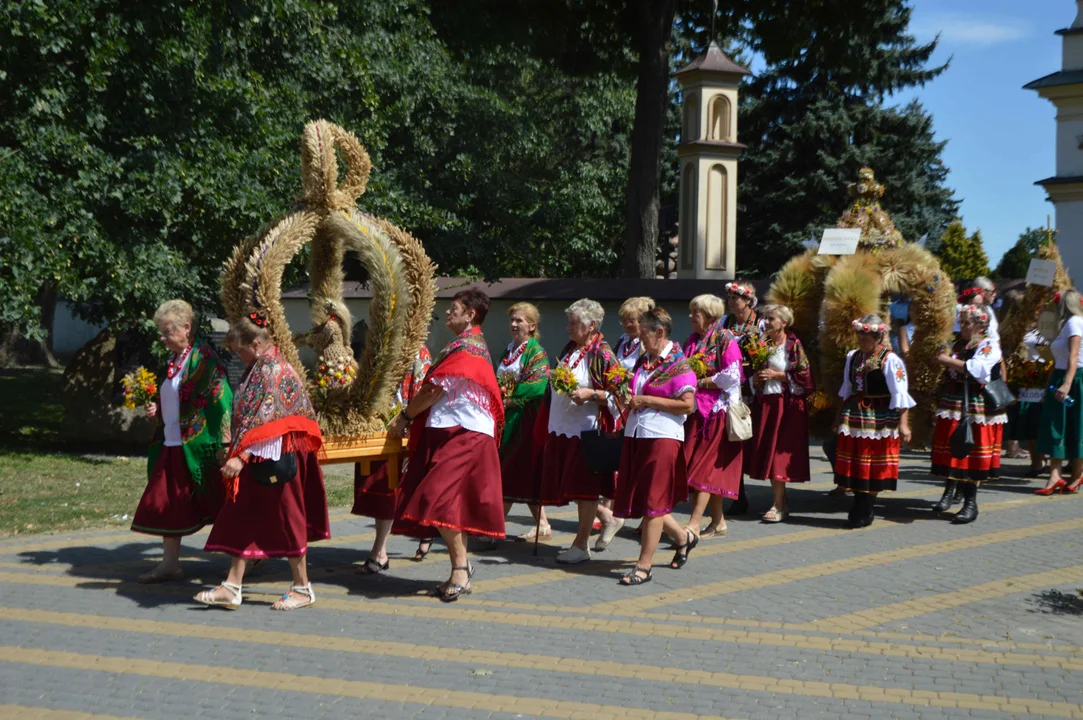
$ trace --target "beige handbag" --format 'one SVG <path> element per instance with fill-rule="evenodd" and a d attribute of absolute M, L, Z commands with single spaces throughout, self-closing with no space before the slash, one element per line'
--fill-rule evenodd
<path fill-rule="evenodd" d="M 729 404 L 726 411 L 726 430 L 728 440 L 736 442 L 750 439 L 753 433 L 750 410 L 743 400 L 737 400 Z"/>

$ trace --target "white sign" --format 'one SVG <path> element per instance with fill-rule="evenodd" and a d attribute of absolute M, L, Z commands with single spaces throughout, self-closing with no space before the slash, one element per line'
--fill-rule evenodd
<path fill-rule="evenodd" d="M 1046 310 L 1039 315 L 1037 327 L 1039 333 L 1047 342 L 1051 343 L 1056 339 L 1059 334 L 1060 329 L 1059 324 L 1059 315 L 1057 311 L 1053 310 Z"/>
<path fill-rule="evenodd" d="M 1026 389 L 1020 389 L 1018 393 L 1018 402 L 1038 403 L 1042 402 L 1045 392 L 1045 390 L 1041 388 L 1030 388 Z"/>
<path fill-rule="evenodd" d="M 861 229 L 848 229 L 830 228 L 824 230 L 819 249 L 819 255 L 852 255 L 856 253 L 861 234 Z"/>
<path fill-rule="evenodd" d="M 1056 262 L 1035 258 L 1030 261 L 1026 278 L 1026 283 L 1048 287 L 1052 287 L 1054 282 L 1056 267 Z"/>

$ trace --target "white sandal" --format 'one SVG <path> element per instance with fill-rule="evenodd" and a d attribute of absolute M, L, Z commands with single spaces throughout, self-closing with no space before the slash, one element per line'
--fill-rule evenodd
<path fill-rule="evenodd" d="M 291 586 L 290 590 L 271 606 L 271 610 L 289 611 L 309 607 L 315 603 L 316 597 L 310 583 L 303 586 Z M 291 597 L 291 593 L 307 596 L 307 602 L 299 602 L 295 597 Z"/>
<path fill-rule="evenodd" d="M 242 587 L 228 582 L 224 582 L 215 588 L 203 591 L 194 596 L 194 600 L 208 606 L 222 607 L 228 610 L 235 610 L 239 608 L 242 602 Z M 233 598 L 228 600 L 219 600 L 214 598 L 214 591 L 219 587 L 225 588 L 233 593 Z"/>

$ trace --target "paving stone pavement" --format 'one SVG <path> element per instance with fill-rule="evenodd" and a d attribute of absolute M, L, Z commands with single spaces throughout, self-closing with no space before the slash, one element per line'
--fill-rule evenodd
<path fill-rule="evenodd" d="M 1083 718 L 1083 497 L 1034 497 L 1039 481 L 1022 479 L 1026 461 L 1005 461 L 1004 478 L 980 490 L 980 519 L 970 526 L 956 526 L 930 512 L 941 485 L 927 475 L 928 455 L 906 454 L 899 492 L 882 496 L 873 526 L 856 532 L 843 529 L 849 500 L 829 497 L 829 470 L 815 447 L 813 483 L 790 490 L 791 519 L 767 526 L 755 514 L 730 520 L 728 538 L 704 541 L 681 572 L 666 568 L 672 549 L 659 548 L 653 582 L 630 589 L 616 583 L 637 556 L 637 538 L 627 529 L 589 564 L 563 569 L 553 559 L 574 532 L 574 512 L 553 509 L 554 540 L 538 547 L 510 542 L 471 557 L 477 569 L 473 595 L 447 606 L 422 594 L 447 576 L 447 557 L 438 544 L 426 562 L 412 563 L 413 543 L 393 537 L 390 573 L 373 577 L 353 573 L 372 540 L 372 521 L 333 509 L 333 539 L 310 549 L 310 572 L 319 598 L 315 607 L 294 613 L 270 613 L 268 604 L 289 585 L 286 564 L 277 560 L 246 580 L 245 604 L 235 613 L 196 606 L 190 596 L 225 577 L 226 558 L 201 552 L 204 534 L 185 539 L 186 583 L 143 587 L 134 580 L 161 552 L 156 539 L 117 530 L 0 539 L 0 577 L 7 590 L 0 604 L 0 710 L 24 719 L 247 717 L 479 719 L 535 718 L 684 720 L 694 718 Z M 761 483 L 749 483 L 754 510 L 766 511 L 770 491 Z M 509 534 L 524 532 L 530 521 L 523 507 L 509 518 Z"/>

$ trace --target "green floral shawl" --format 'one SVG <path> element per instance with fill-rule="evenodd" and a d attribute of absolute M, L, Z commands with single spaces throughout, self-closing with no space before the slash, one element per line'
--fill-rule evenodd
<path fill-rule="evenodd" d="M 179 387 L 180 423 L 182 447 L 190 474 L 200 492 L 204 486 L 204 469 L 211 463 L 217 464 L 216 454 L 230 438 L 230 419 L 232 400 L 232 392 L 229 386 L 224 365 L 207 342 L 197 340 L 191 350 L 183 371 Z M 148 453 L 148 475 L 152 471 L 164 445 L 164 425 L 159 411 L 155 436 Z"/>
<path fill-rule="evenodd" d="M 509 404 L 505 409 L 505 423 L 502 437 L 501 448 L 512 448 L 521 430 L 522 419 L 526 408 L 531 405 L 539 403 L 544 399 L 550 373 L 549 363 L 547 354 L 534 337 L 528 339 L 521 360 L 518 381 L 509 399 Z M 501 362 L 509 355 L 506 349 L 501 358 Z M 502 370 L 498 365 L 497 374 Z"/>

